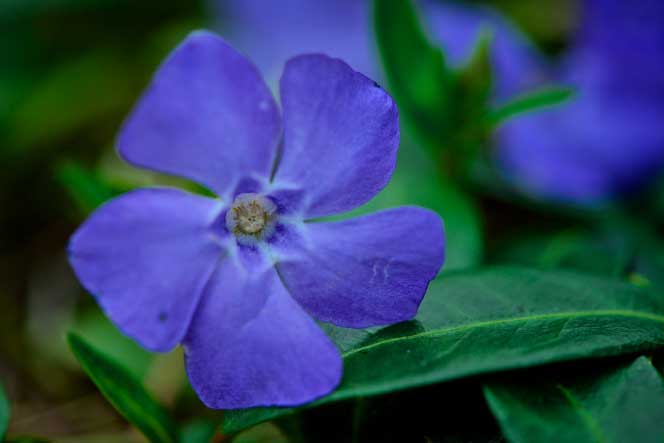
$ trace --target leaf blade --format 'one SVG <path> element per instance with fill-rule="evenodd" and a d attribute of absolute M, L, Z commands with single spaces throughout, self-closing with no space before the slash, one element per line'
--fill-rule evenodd
<path fill-rule="evenodd" d="M 547 87 L 535 90 L 517 97 L 505 104 L 489 113 L 486 118 L 488 126 L 492 128 L 497 126 L 514 117 L 529 112 L 563 104 L 573 98 L 575 94 L 575 90 L 568 87 Z"/>
<path fill-rule="evenodd" d="M 306 407 L 361 396 L 369 396 L 486 373 L 537 366 L 557 362 L 651 350 L 664 344 L 664 308 L 662 300 L 647 291 L 619 282 L 606 280 L 595 276 L 563 271 L 544 271 L 514 267 L 500 267 L 482 270 L 447 273 L 433 283 L 415 321 L 398 324 L 371 333 L 361 330 L 342 330 L 330 327 L 337 343 L 344 355 L 345 373 L 340 387 L 330 395 Z M 293 412 L 293 409 L 260 408 L 240 411 L 228 411 L 224 417 L 223 430 L 231 433 L 260 422 Z"/>
<path fill-rule="evenodd" d="M 568 374 L 561 380 L 544 380 L 534 376 L 525 380 L 489 383 L 485 388 L 485 396 L 505 435 L 514 443 L 531 443 L 599 441 L 609 443 L 631 441 L 635 435 L 639 435 L 639 442 L 660 442 L 664 434 L 664 382 L 647 358 L 640 357 L 627 365 L 600 369 L 585 374 L 580 378 L 574 374 Z"/>
<path fill-rule="evenodd" d="M 87 343 L 77 334 L 69 333 L 68 340 L 70 347 L 84 370 L 109 402 L 114 406 L 116 410 L 139 429 L 153 443 L 177 443 L 178 439 L 177 427 L 168 414 L 147 392 L 140 382 L 133 378 L 127 370 Z"/>
<path fill-rule="evenodd" d="M 444 134 L 445 115 L 451 74 L 448 69 L 442 51 L 430 42 L 422 25 L 412 0 L 374 0 L 373 5 L 374 28 L 379 54 L 390 88 L 408 125 L 421 142 L 435 152 Z"/>

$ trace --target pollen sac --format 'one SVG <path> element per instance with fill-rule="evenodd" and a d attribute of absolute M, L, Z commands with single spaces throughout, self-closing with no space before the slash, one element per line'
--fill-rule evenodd
<path fill-rule="evenodd" d="M 253 245 L 260 241 L 268 238 L 274 233 L 276 222 L 276 205 L 269 199 L 259 194 L 251 193 L 244 193 L 237 196 L 226 214 L 226 225 L 229 231 L 235 235 L 239 243 L 247 245 Z"/>

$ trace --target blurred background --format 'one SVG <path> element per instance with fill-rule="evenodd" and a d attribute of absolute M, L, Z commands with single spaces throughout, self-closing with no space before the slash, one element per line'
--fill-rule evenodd
<path fill-rule="evenodd" d="M 506 262 L 545 267 L 572 267 L 634 282 L 662 284 L 664 263 L 660 236 L 664 210 L 664 189 L 661 178 L 664 155 L 664 6 L 658 1 L 644 1 L 623 12 L 626 2 L 594 0 L 415 1 L 419 16 L 431 46 L 442 49 L 456 83 L 446 90 L 417 76 L 417 51 L 412 52 L 413 76 L 404 80 L 384 66 L 392 60 L 385 50 L 390 39 L 404 42 L 403 53 L 410 54 L 409 41 L 395 14 L 393 27 L 377 41 L 370 3 L 358 0 L 210 1 L 142 0 L 4 0 L 0 1 L 0 321 L 0 377 L 13 407 L 9 436 L 34 435 L 61 442 L 140 442 L 146 440 L 113 410 L 83 374 L 67 347 L 64 334 L 73 329 L 120 361 L 184 422 L 208 417 L 218 422 L 219 414 L 203 408 L 187 384 L 180 351 L 152 356 L 124 337 L 106 319 L 77 282 L 66 260 L 67 238 L 94 208 L 114 195 L 145 185 L 176 185 L 195 190 L 192 184 L 124 164 L 114 152 L 114 136 L 161 60 L 193 29 L 208 28 L 221 34 L 257 64 L 274 91 L 285 59 L 302 52 L 323 52 L 341 58 L 391 91 L 400 105 L 403 138 L 395 180 L 360 212 L 404 204 L 420 204 L 438 211 L 445 221 L 448 247 L 445 271 Z M 571 98 L 521 116 L 517 107 L 529 106 L 527 92 L 556 86 L 569 88 Z M 445 101 L 430 125 L 413 117 L 401 91 L 415 86 L 425 101 Z M 473 84 L 482 69 L 481 48 L 486 38 L 490 73 Z M 278 431 L 266 425 L 267 441 L 279 441 Z"/>

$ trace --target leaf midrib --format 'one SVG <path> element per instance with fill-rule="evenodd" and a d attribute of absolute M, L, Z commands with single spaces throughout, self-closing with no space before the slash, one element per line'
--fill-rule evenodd
<path fill-rule="evenodd" d="M 440 336 L 477 328 L 477 329 L 490 326 L 531 321 L 570 318 L 599 317 L 621 317 L 645 319 L 658 322 L 664 324 L 664 316 L 650 313 L 630 310 L 612 309 L 614 310 L 576 311 L 533 315 L 494 320 L 480 321 L 458 326 L 434 329 L 402 337 L 396 337 L 359 347 L 341 354 L 344 359 L 348 358 L 357 353 L 362 353 L 374 348 L 388 345 L 394 343 L 405 342 L 420 338 Z"/>
<path fill-rule="evenodd" d="M 589 432 L 593 435 L 596 440 L 596 443 L 603 443 L 608 440 L 602 431 L 599 424 L 588 411 L 584 408 L 579 400 L 566 388 L 559 383 L 556 387 L 575 412 L 578 414 L 581 420 L 587 427 Z"/>

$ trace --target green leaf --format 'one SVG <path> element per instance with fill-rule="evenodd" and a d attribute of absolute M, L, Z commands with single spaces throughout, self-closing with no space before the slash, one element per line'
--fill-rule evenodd
<path fill-rule="evenodd" d="M 524 113 L 533 111 L 562 104 L 574 97 L 575 90 L 568 87 L 549 87 L 551 86 L 529 92 L 517 97 L 488 114 L 487 121 L 489 127 L 495 127 L 514 117 Z"/>
<path fill-rule="evenodd" d="M 92 347 L 76 334 L 70 333 L 68 339 L 71 348 L 84 370 L 107 399 L 126 419 L 137 427 L 153 443 L 176 443 L 178 439 L 177 427 L 168 414 L 148 393 L 139 381 L 132 377 L 126 369 L 101 352 Z"/>
<path fill-rule="evenodd" d="M 661 443 L 664 439 L 664 382 L 648 359 L 642 356 L 630 364 L 608 370 L 604 369 L 579 376 L 576 372 L 562 380 L 547 378 L 529 378 L 525 381 L 514 381 L 490 384 L 485 387 L 485 396 L 505 435 L 511 443 L 582 443 L 586 442 L 619 443 L 634 441 L 641 443 Z"/>
<path fill-rule="evenodd" d="M 71 161 L 63 164 L 57 169 L 56 177 L 61 184 L 67 191 L 79 210 L 80 214 L 86 216 L 103 203 L 113 197 L 113 193 L 109 187 L 95 174 L 78 163 Z"/>
<path fill-rule="evenodd" d="M 465 111 L 469 117 L 475 114 L 485 113 L 488 101 L 491 97 L 493 82 L 493 74 L 491 60 L 491 47 L 493 36 L 490 30 L 482 30 L 479 35 L 472 54 L 466 65 L 457 72 L 457 85 L 460 90 L 457 94 L 461 95 L 466 108 Z"/>
<path fill-rule="evenodd" d="M 400 114 L 421 142 L 431 149 L 435 151 L 440 144 L 446 130 L 445 125 L 448 108 L 449 83 L 451 74 L 448 70 L 441 50 L 429 42 L 424 30 L 411 0 L 374 0 L 374 26 L 380 56 L 390 89 L 400 107 Z"/>
<path fill-rule="evenodd" d="M 127 370 L 133 378 L 140 380 L 144 379 L 153 363 L 155 355 L 140 347 L 136 342 L 120 332 L 117 328 L 101 310 L 97 305 L 92 305 L 88 308 L 77 312 L 74 322 L 70 326 L 69 332 L 85 337 L 86 343 L 96 349 L 103 349 L 107 357 L 113 360 L 122 362 L 123 368 Z"/>
<path fill-rule="evenodd" d="M 373 332 L 328 327 L 342 352 L 344 360 L 344 377 L 339 388 L 330 395 L 308 406 L 356 397 L 369 396 L 486 373 L 541 365 L 556 362 L 645 351 L 664 345 L 664 299 L 645 290 L 625 283 L 573 272 L 545 271 L 514 267 L 501 267 L 481 270 L 446 273 L 432 283 L 415 320 L 395 325 Z M 293 409 L 261 408 L 226 412 L 222 429 L 228 433 L 238 431 L 254 424 L 293 412 Z"/>
<path fill-rule="evenodd" d="M 4 441 L 4 437 L 7 430 L 9 424 L 10 414 L 10 405 L 6 395 L 3 387 L 0 382 L 0 441 Z"/>

